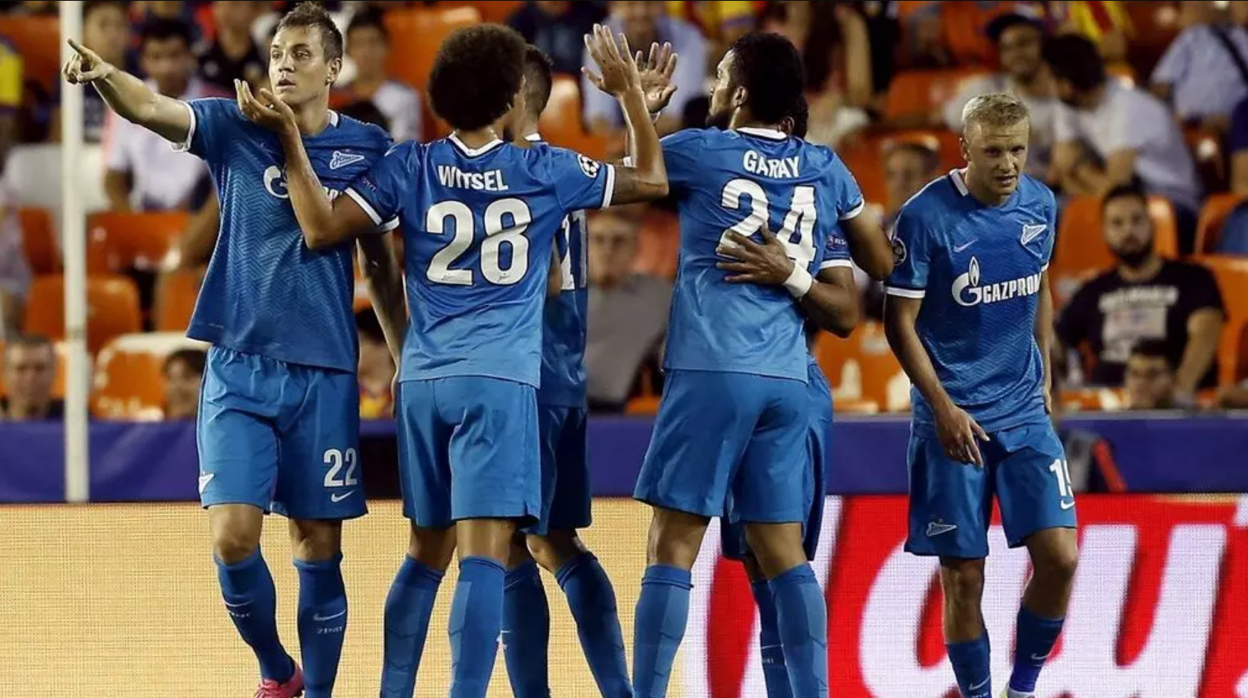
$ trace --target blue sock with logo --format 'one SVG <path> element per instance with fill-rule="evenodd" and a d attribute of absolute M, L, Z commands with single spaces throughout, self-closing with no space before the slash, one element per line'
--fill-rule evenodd
<path fill-rule="evenodd" d="M 645 571 L 635 613 L 635 628 L 633 674 L 633 683 L 637 698 L 665 698 L 674 659 L 685 632 L 688 618 L 691 585 L 691 572 L 676 567 L 664 565 L 651 565 Z"/>
<path fill-rule="evenodd" d="M 954 671 L 959 688 L 964 698 L 989 698 L 991 694 L 990 642 L 986 629 L 983 634 L 974 640 L 958 643 L 946 644 L 947 653 Z"/>
<path fill-rule="evenodd" d="M 294 671 L 294 663 L 280 641 L 276 624 L 276 605 L 274 581 L 258 547 L 249 557 L 235 564 L 226 564 L 214 557 L 224 602 L 231 619 L 243 640 L 252 648 L 257 658 L 262 678 L 283 682 L 290 679 Z"/>
<path fill-rule="evenodd" d="M 341 571 L 342 554 L 337 554 L 331 560 L 317 561 L 294 560 L 300 583 L 297 623 L 303 660 L 306 698 L 328 698 L 332 694 L 342 650 L 347 622 L 347 599 Z"/>
<path fill-rule="evenodd" d="M 750 583 L 759 614 L 759 641 L 763 673 L 768 698 L 792 698 L 792 691 L 787 670 L 779 631 L 776 606 L 769 584 L 765 579 Z"/>
<path fill-rule="evenodd" d="M 614 589 L 598 560 L 592 553 L 586 552 L 572 559 L 556 572 L 556 579 L 564 593 L 576 623 L 581 646 L 601 694 L 606 698 L 632 698 L 633 692 L 628 673 L 627 662 Z"/>
<path fill-rule="evenodd" d="M 798 698 L 826 697 L 828 693 L 827 619 L 826 604 L 822 590 L 809 563 L 802 563 L 769 581 L 777 613 L 777 625 L 785 659 L 785 663 L 793 695 Z"/>
<path fill-rule="evenodd" d="M 417 673 L 425 644 L 433 608 L 444 573 L 407 555 L 387 595 L 384 614 L 384 641 L 381 698 L 409 698 L 413 695 Z"/>
<path fill-rule="evenodd" d="M 503 616 L 505 569 L 499 562 L 486 557 L 472 556 L 460 559 L 460 572 L 452 605 L 449 626 L 452 654 L 452 681 L 449 693 L 450 698 L 484 698 L 495 663 Z"/>
<path fill-rule="evenodd" d="M 516 568 L 505 573 L 502 630 L 502 645 L 509 680 L 515 698 L 550 698 L 548 675 L 548 652 L 550 625 L 549 607 L 536 562 L 530 559 Z"/>
<path fill-rule="evenodd" d="M 1062 630 L 1064 618 L 1052 619 L 1042 618 L 1023 606 L 1018 613 L 1016 629 L 1016 654 L 1012 674 L 1008 685 L 1011 690 L 1021 694 L 1030 694 L 1034 692 L 1038 677 Z"/>

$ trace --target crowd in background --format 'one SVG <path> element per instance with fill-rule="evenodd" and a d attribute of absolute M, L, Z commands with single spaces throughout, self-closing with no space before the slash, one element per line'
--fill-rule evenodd
<path fill-rule="evenodd" d="M 1248 197 L 1248 2 L 1139 3 L 1135 2 L 538 2 L 517 3 L 506 22 L 551 56 L 556 71 L 578 79 L 585 60 L 582 37 L 594 23 L 605 21 L 637 47 L 669 41 L 680 56 L 676 97 L 657 123 L 661 134 L 705 123 L 708 84 L 727 45 L 755 28 L 791 38 L 804 57 L 810 124 L 807 139 L 844 151 L 881 132 L 958 131 L 963 105 L 978 93 L 1008 89 L 1023 98 L 1033 114 L 1028 174 L 1044 180 L 1061 196 L 1099 199 L 1101 230 L 1080 230 L 1081 235 L 1103 235 L 1114 261 L 1077 288 L 1059 289 L 1059 373 L 1065 384 L 1119 388 L 1129 409 L 1191 407 L 1205 390 L 1220 407 L 1248 407 L 1248 385 L 1218 384 L 1217 357 L 1227 311 L 1223 293 L 1211 271 L 1185 256 L 1196 251 L 1198 218 L 1207 197 L 1221 189 Z M 633 398 L 661 390 L 660 356 L 672 287 L 678 229 L 670 205 L 604 211 L 590 218 L 590 324 L 586 358 L 591 406 L 598 411 L 623 411 Z M 93 2 L 85 2 L 83 43 L 112 63 L 145 77 L 162 94 L 183 99 L 232 95 L 234 79 L 265 85 L 268 40 L 287 2 Z M 110 211 L 189 211 L 188 225 L 165 269 L 197 269 L 207 262 L 216 235 L 217 201 L 203 162 L 173 150 L 158 136 L 119 119 L 87 88 L 83 124 L 87 142 L 100 144 L 102 189 Z M 384 13 L 396 8 L 447 3 L 329 2 L 346 38 L 347 59 L 332 100 L 340 111 L 387 127 L 397 141 L 435 136 L 422 93 L 386 71 L 392 41 Z M 15 196 L 0 187 L 0 333 L 5 332 L 0 419 L 57 418 L 62 406 L 53 396 L 56 355 L 49 339 L 18 333 L 33 273 L 25 259 Z M 23 78 L 21 56 L 0 38 L 0 165 L 18 143 L 54 142 L 60 134 L 59 91 Z M 885 193 L 870 209 L 888 225 L 909 196 L 943 172 L 941 144 L 927 137 L 901 137 L 887 143 L 879 161 Z M 393 365 L 372 311 L 360 310 L 361 414 L 368 419 L 389 416 Z M 913 70 L 978 68 L 930 110 L 897 114 L 888 105 L 891 84 Z M 193 417 L 203 352 L 186 350 L 170 355 L 164 367 L 167 418 Z M 622 120 L 615 102 L 586 85 L 581 90 L 584 129 L 622 150 Z M 1159 54 L 1140 52 L 1130 10 L 1139 4 L 1169 16 L 1177 35 Z M 1229 214 L 1213 253 L 1248 255 L 1248 207 Z M 1201 128 L 1221 145 L 1220 176 L 1207 177 L 1190 148 L 1185 129 Z M 1177 256 L 1158 251 L 1149 197 L 1169 202 L 1177 235 Z M 0 12 L 34 14 L 57 12 L 56 2 L 2 2 Z M 862 276 L 864 316 L 879 320 L 883 296 Z"/>

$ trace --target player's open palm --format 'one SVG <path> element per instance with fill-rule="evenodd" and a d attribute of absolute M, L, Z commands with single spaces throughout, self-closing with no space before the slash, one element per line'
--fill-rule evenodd
<path fill-rule="evenodd" d="M 640 83 L 648 109 L 652 114 L 657 113 L 667 106 L 677 89 L 673 82 L 673 77 L 679 56 L 672 49 L 669 41 L 661 45 L 656 42 L 651 45 L 648 57 L 644 57 L 639 49 L 633 58 L 638 66 Z"/>
<path fill-rule="evenodd" d="M 76 53 L 63 68 L 63 76 L 70 84 L 83 85 L 105 78 L 114 70 L 113 66 L 104 60 L 96 53 L 73 39 L 68 39 L 68 43 Z"/>
<path fill-rule="evenodd" d="M 979 445 L 980 441 L 987 442 L 989 438 L 987 434 L 967 412 L 955 406 L 935 412 L 938 439 L 949 458 L 961 463 L 969 463 L 979 467 L 984 467 L 984 461 Z"/>
<path fill-rule="evenodd" d="M 581 68 L 587 79 L 599 89 L 618 98 L 634 89 L 640 89 L 641 83 L 637 65 L 634 60 L 626 38 L 621 33 L 618 45 L 608 26 L 595 25 L 591 34 L 585 36 L 586 47 L 599 70 L 597 75 L 588 66 Z"/>
<path fill-rule="evenodd" d="M 298 129 L 292 109 L 266 89 L 260 89 L 258 97 L 251 92 L 249 84 L 242 80 L 235 80 L 237 104 L 244 116 L 254 123 L 274 131 Z"/>

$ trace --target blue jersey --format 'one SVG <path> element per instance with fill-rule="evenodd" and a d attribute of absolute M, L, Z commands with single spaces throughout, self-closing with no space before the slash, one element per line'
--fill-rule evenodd
<path fill-rule="evenodd" d="M 187 142 L 179 145 L 207 162 L 220 200 L 220 230 L 187 335 L 226 348 L 292 363 L 355 372 L 358 366 L 358 337 L 353 311 L 354 281 L 352 243 L 346 242 L 327 250 L 308 250 L 286 190 L 283 149 L 276 134 L 245 119 L 232 99 L 201 99 L 187 103 L 193 118 Z M 382 129 L 330 112 L 330 125 L 318 135 L 303 140 L 315 172 L 333 198 L 385 153 L 391 139 Z"/>
<path fill-rule="evenodd" d="M 401 379 L 406 381 L 461 376 L 494 377 L 539 387 L 541 374 L 543 306 L 554 239 L 569 211 L 610 206 L 615 169 L 567 150 L 546 146 L 520 148 L 498 141 L 473 150 L 453 136 L 427 144 L 404 143 L 393 148 L 370 172 L 346 191 L 376 223 L 398 215 L 405 235 L 405 270 L 411 320 L 402 358 Z"/>
<path fill-rule="evenodd" d="M 671 189 L 678 200 L 681 238 L 680 257 L 670 316 L 665 369 L 737 372 L 806 381 L 808 360 L 802 314 L 790 294 L 782 287 L 727 283 L 716 264 L 725 258 L 716 253 L 731 231 L 761 241 L 760 231 L 765 225 L 787 244 L 789 254 L 798 264 L 810 265 L 839 222 L 857 216 L 863 208 L 863 198 L 851 174 L 832 150 L 775 131 L 748 128 L 730 131 L 712 129 L 683 131 L 661 140 Z"/>
<path fill-rule="evenodd" d="M 814 276 L 827 269 L 842 267 L 852 269 L 853 264 L 847 240 L 838 226 L 833 230 L 826 240 L 825 244 L 811 264 L 810 273 Z M 820 329 L 808 321 L 806 325 L 808 353 L 808 366 L 818 364 L 814 353 L 815 342 Z"/>
<path fill-rule="evenodd" d="M 586 400 L 586 373 L 584 363 L 588 315 L 587 240 L 587 220 L 585 211 L 578 211 L 567 216 L 557 233 L 555 243 L 556 255 L 561 267 L 561 291 L 556 297 L 547 298 L 544 311 L 543 326 L 541 385 L 537 395 L 539 404 L 568 407 L 584 407 Z"/>
<path fill-rule="evenodd" d="M 923 300 L 915 327 L 941 383 L 954 403 L 972 416 L 988 433 L 1046 418 L 1043 401 L 1043 362 L 1034 331 L 1042 275 L 1051 258 L 1056 230 L 1056 205 L 1054 195 L 1044 184 L 1022 175 L 1016 191 L 1007 202 L 995 208 L 982 204 L 969 193 L 961 171 L 956 170 L 926 186 L 902 207 L 895 226 L 894 249 L 899 260 L 885 288 L 890 295 Z M 915 388 L 912 393 L 915 430 L 925 435 L 935 433 L 932 410 Z"/>

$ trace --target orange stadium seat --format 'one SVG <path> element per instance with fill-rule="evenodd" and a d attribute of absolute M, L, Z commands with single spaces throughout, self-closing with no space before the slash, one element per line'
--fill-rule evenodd
<path fill-rule="evenodd" d="M 590 134 L 584 130 L 582 122 L 582 111 L 579 81 L 573 77 L 560 75 L 554 78 L 551 94 L 546 107 L 541 116 L 539 127 L 544 137 L 552 144 L 573 150 L 595 159 L 603 159 L 607 154 L 610 142 L 607 138 Z"/>
<path fill-rule="evenodd" d="M 936 150 L 939 154 L 941 172 L 963 166 L 958 134 L 948 130 L 906 130 L 863 137 L 839 154 L 856 179 L 866 201 L 884 204 L 888 199 L 884 173 L 884 153 L 895 144 L 912 143 Z"/>
<path fill-rule="evenodd" d="M 191 317 L 197 300 L 201 282 L 200 273 L 192 270 L 181 270 L 160 276 L 157 287 L 153 321 L 157 332 L 184 332 L 189 326 Z"/>
<path fill-rule="evenodd" d="M 660 396 L 650 395 L 643 395 L 630 399 L 625 408 L 625 414 L 632 415 L 653 415 L 657 414 L 660 403 Z"/>
<path fill-rule="evenodd" d="M 1231 193 L 1221 193 L 1213 195 L 1206 199 L 1200 214 L 1195 245 L 1196 254 L 1207 253 L 1212 253 L 1217 247 L 1220 241 L 1223 226 L 1227 217 L 1239 204 L 1245 201 L 1245 197 Z"/>
<path fill-rule="evenodd" d="M 120 276 L 104 275 L 87 278 L 87 342 L 89 351 L 95 352 L 114 336 L 141 331 L 141 319 L 138 290 L 131 279 Z M 41 334 L 57 340 L 65 338 L 64 298 L 64 281 L 61 275 L 44 275 L 36 278 L 32 285 L 26 314 L 24 330 L 28 333 Z"/>
<path fill-rule="evenodd" d="M 1202 128 L 1186 128 L 1184 132 L 1185 140 L 1193 156 L 1199 176 L 1206 191 L 1224 191 L 1227 183 L 1227 162 L 1222 143 L 1222 136 L 1217 132 Z"/>
<path fill-rule="evenodd" d="M 134 420 L 157 418 L 163 405 L 164 391 L 163 365 L 167 357 L 175 351 L 185 348 L 202 348 L 203 344 L 186 338 L 180 333 L 141 333 L 117 336 L 103 346 L 96 358 L 93 383 L 92 413 L 96 418 Z"/>
<path fill-rule="evenodd" d="M 387 69 L 392 76 L 421 90 L 427 87 L 428 79 L 436 54 L 443 40 L 451 33 L 457 29 L 478 24 L 482 21 L 481 13 L 473 5 L 446 8 L 396 9 L 388 11 L 385 16 L 386 27 L 392 39 Z"/>
<path fill-rule="evenodd" d="M 958 69 L 905 71 L 894 76 L 888 87 L 884 108 L 885 117 L 893 118 L 917 114 L 927 114 L 956 95 L 960 84 L 965 80 L 984 71 L 979 69 L 957 68 Z"/>
<path fill-rule="evenodd" d="M 866 322 L 860 326 L 848 340 L 841 340 L 829 335 L 821 336 L 816 347 L 816 359 L 833 388 L 834 406 L 837 410 L 855 410 L 869 412 L 872 403 L 879 409 L 889 412 L 905 411 L 909 406 L 909 382 L 887 343 L 882 325 L 874 322 Z"/>
<path fill-rule="evenodd" d="M 1114 263 L 1114 258 L 1104 241 L 1101 224 L 1101 201 L 1094 197 L 1078 197 L 1071 199 L 1062 212 L 1053 258 L 1051 275 L 1055 298 L 1059 305 L 1069 298 L 1088 276 L 1110 268 Z M 1178 257 L 1178 238 L 1172 205 L 1164 198 L 1153 196 L 1148 200 L 1148 210 L 1154 226 L 1156 249 L 1161 256 L 1172 259 Z"/>
<path fill-rule="evenodd" d="M 1122 389 L 1116 388 L 1082 388 L 1063 390 L 1060 395 L 1061 406 L 1068 411 L 1115 411 L 1124 408 L 1124 395 Z"/>
<path fill-rule="evenodd" d="M 1236 366 L 1242 334 L 1248 326 L 1248 259 L 1236 257 L 1213 255 L 1202 255 L 1195 259 L 1208 267 L 1216 277 L 1227 313 L 1227 321 L 1218 353 L 1219 361 L 1219 376 L 1222 383 L 1230 383 L 1240 371 L 1246 370 L 1244 366 Z"/>
<path fill-rule="evenodd" d="M 61 266 L 59 248 L 53 228 L 51 215 L 47 210 L 40 208 L 20 208 L 18 214 L 23 236 L 23 246 L 27 259 L 34 274 L 47 274 L 59 271 Z"/>
<path fill-rule="evenodd" d="M 89 273 L 105 273 L 121 271 L 129 268 L 152 269 L 158 265 L 185 230 L 189 222 L 189 214 L 181 211 L 157 212 L 110 212 L 92 213 L 87 220 L 88 244 L 88 257 L 87 266 Z"/>
<path fill-rule="evenodd" d="M 526 3 L 521 0 L 490 0 L 486 1 L 478 0 L 456 0 L 448 1 L 444 0 L 438 3 L 439 7 L 451 8 L 468 6 L 477 9 L 481 16 L 482 21 L 489 22 L 504 23 L 509 16 Z"/>
<path fill-rule="evenodd" d="M 59 19 L 55 16 L 0 16 L 0 35 L 10 43 L 22 59 L 24 79 L 36 82 L 50 93 L 54 87 L 58 78 L 61 65 L 60 50 Z"/>

